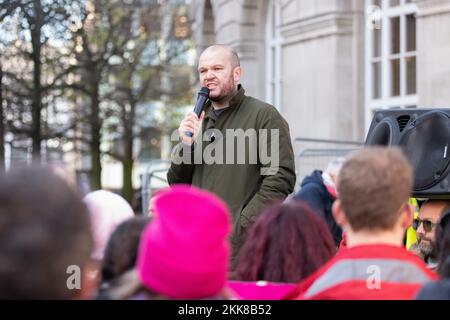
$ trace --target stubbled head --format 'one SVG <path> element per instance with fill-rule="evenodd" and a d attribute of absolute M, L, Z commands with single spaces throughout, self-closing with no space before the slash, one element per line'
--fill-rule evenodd
<path fill-rule="evenodd" d="M 236 92 L 241 77 L 242 71 L 239 58 L 235 50 L 229 46 L 216 44 L 211 46 L 204 50 L 200 56 L 198 68 L 201 86 L 207 87 L 210 91 L 210 100 L 217 102 L 221 102 L 228 101 Z"/>

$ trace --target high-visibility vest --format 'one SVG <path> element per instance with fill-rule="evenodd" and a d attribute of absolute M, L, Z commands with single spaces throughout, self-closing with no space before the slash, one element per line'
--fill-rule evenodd
<path fill-rule="evenodd" d="M 407 251 L 415 242 L 416 244 L 417 240 L 416 232 L 411 225 L 407 230 L 406 235 L 406 244 L 405 244 Z M 419 208 L 418 203 L 416 198 L 410 198 L 409 203 L 414 206 L 414 219 L 418 218 L 419 212 Z"/>

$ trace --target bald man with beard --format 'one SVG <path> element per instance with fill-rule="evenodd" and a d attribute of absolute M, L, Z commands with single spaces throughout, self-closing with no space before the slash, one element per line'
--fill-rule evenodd
<path fill-rule="evenodd" d="M 230 209 L 234 226 L 231 240 L 233 247 L 233 258 L 235 258 L 247 231 L 265 207 L 275 201 L 284 200 L 293 190 L 295 183 L 294 157 L 288 123 L 274 106 L 247 95 L 240 81 L 243 72 L 238 55 L 232 48 L 226 45 L 213 45 L 204 50 L 199 59 L 198 70 L 201 86 L 209 88 L 209 99 L 199 117 L 192 111 L 182 121 L 178 130 L 180 142 L 172 151 L 172 163 L 167 176 L 170 185 L 181 183 L 189 184 L 213 192 L 224 200 Z M 217 157 L 211 162 L 205 155 L 211 150 L 215 150 L 214 155 L 222 153 L 221 159 Z M 270 150 L 269 163 L 262 153 Z M 201 157 L 200 161 L 196 161 L 198 153 Z M 192 137 L 186 133 L 193 133 Z"/>

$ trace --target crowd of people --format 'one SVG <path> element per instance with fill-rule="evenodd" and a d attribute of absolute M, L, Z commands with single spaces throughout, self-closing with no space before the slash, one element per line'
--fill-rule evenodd
<path fill-rule="evenodd" d="M 372 147 L 359 150 L 346 158 L 335 175 L 336 198 L 332 205 L 332 217 L 342 230 L 344 239 L 337 245 L 332 232 L 335 228 L 327 220 L 324 212 L 296 197 L 269 206 L 261 212 L 247 233 L 233 266 L 231 236 L 233 230 L 232 215 L 226 203 L 213 193 L 188 185 L 176 185 L 160 192 L 152 202 L 152 212 L 146 215 L 135 215 L 127 202 L 118 195 L 105 190 L 95 191 L 82 197 L 74 186 L 49 168 L 30 168 L 8 173 L 0 181 L 0 299 L 13 299 L 237 299 L 450 299 L 450 204 L 445 200 L 427 200 L 421 206 L 418 217 L 413 218 L 413 208 L 409 203 L 413 180 L 412 168 L 399 148 Z M 411 225 L 417 232 L 417 244 L 408 251 L 404 244 L 405 232 Z M 70 273 L 79 267 L 79 273 Z"/>
<path fill-rule="evenodd" d="M 198 72 L 201 84 L 209 91 L 209 98 L 200 114 L 191 112 L 182 121 L 178 130 L 180 140 L 174 150 L 168 176 L 170 187 L 149 200 L 150 212 L 137 215 L 126 201 L 118 195 L 106 190 L 93 191 L 82 197 L 74 180 L 55 168 L 31 168 L 10 172 L 0 178 L 0 299 L 228 299 L 240 300 L 326 299 L 448 299 L 450 294 L 450 201 L 429 199 L 422 204 L 417 217 L 410 201 L 413 185 L 413 169 L 399 147 L 368 147 L 355 152 L 344 159 L 336 159 L 323 171 L 316 170 L 301 183 L 300 191 L 291 198 L 296 180 L 293 151 L 288 123 L 273 106 L 246 95 L 240 81 L 242 71 L 238 55 L 230 46 L 215 45 L 208 48 L 200 55 Z M 417 243 L 405 246 L 410 233 L 417 234 Z"/>

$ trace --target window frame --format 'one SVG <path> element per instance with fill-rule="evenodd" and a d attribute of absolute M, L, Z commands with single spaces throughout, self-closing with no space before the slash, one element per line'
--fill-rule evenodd
<path fill-rule="evenodd" d="M 265 67 L 266 75 L 265 94 L 267 102 L 273 105 L 279 112 L 282 108 L 282 89 L 283 85 L 282 72 L 282 48 L 284 40 L 281 33 L 282 17 L 282 12 L 281 1 L 277 0 L 269 0 L 267 8 L 265 38 L 266 65 Z"/>
<path fill-rule="evenodd" d="M 407 52 L 407 21 L 406 17 L 411 14 L 415 15 L 417 12 L 417 8 L 416 4 L 402 0 L 398 6 L 390 7 L 390 0 L 380 0 L 381 4 L 381 9 L 379 14 L 381 26 L 380 57 L 373 58 L 375 29 L 368 27 L 368 22 L 365 28 L 365 71 L 366 69 L 365 86 L 366 108 L 365 112 L 366 116 L 365 125 L 367 131 L 370 125 L 371 120 L 375 110 L 385 108 L 400 108 L 415 107 L 418 103 L 417 88 L 418 84 L 417 79 L 417 61 L 418 57 L 417 52 L 417 19 L 416 22 L 416 46 L 415 51 L 411 51 Z M 414 94 L 407 94 L 407 67 L 406 58 L 415 56 L 416 62 L 415 76 L 416 90 Z M 400 52 L 395 54 L 391 54 L 391 18 L 400 17 L 399 30 Z M 391 95 L 392 85 L 392 78 L 391 61 L 394 59 L 400 59 L 400 82 L 399 95 L 395 96 Z M 374 89 L 373 66 L 373 62 L 381 62 L 380 85 L 380 98 L 373 98 Z M 371 0 L 365 0 L 366 9 L 370 6 L 374 6 L 377 1 Z M 368 18 L 366 15 L 366 22 Z"/>

